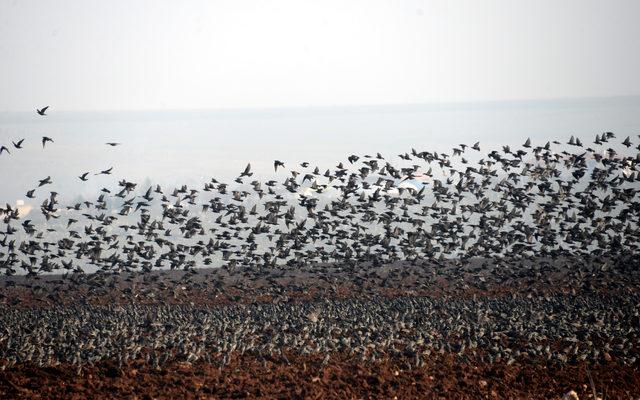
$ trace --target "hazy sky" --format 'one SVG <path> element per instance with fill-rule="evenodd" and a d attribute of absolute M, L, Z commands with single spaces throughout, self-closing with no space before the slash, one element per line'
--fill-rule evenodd
<path fill-rule="evenodd" d="M 263 107 L 500 100 L 595 96 L 640 95 L 640 44 L 640 1 L 583 0 L 491 1 L 399 1 L 355 0 L 227 1 L 92 1 L 0 1 L 0 110 L 32 110 L 36 106 L 51 104 L 54 110 L 111 110 L 185 108 Z"/>

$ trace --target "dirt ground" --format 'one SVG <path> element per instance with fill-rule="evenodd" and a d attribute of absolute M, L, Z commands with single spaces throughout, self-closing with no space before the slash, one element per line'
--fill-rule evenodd
<path fill-rule="evenodd" d="M 318 399 L 401 399 L 420 398 L 559 399 L 570 390 L 576 391 L 580 399 L 593 398 L 593 386 L 600 397 L 608 399 L 640 399 L 640 372 L 636 366 L 625 365 L 612 357 L 597 364 L 569 364 L 559 367 L 542 359 L 520 359 L 509 365 L 502 361 L 486 364 L 480 359 L 437 353 L 424 360 L 425 364 L 417 368 L 410 359 L 394 356 L 372 362 L 364 362 L 344 354 L 331 354 L 327 362 L 324 354 L 303 355 L 285 352 L 286 357 L 235 353 L 224 368 L 200 361 L 194 364 L 173 362 L 157 370 L 140 358 L 121 367 L 110 360 L 78 368 L 68 365 L 49 367 L 21 364 L 0 370 L 0 399 L 225 399 L 229 398 Z M 391 270 L 375 271 L 375 277 L 363 272 L 358 279 L 345 279 L 334 271 L 332 280 L 316 280 L 314 273 L 289 275 L 285 272 L 274 272 L 274 277 L 263 280 L 213 273 L 186 278 L 184 274 L 175 273 L 150 279 L 144 278 L 104 278 L 99 285 L 96 281 L 80 284 L 51 284 L 56 277 L 30 281 L 18 278 L 2 287 L 1 307 L 45 307 L 76 302 L 94 304 L 114 303 L 167 304 L 193 303 L 213 306 L 241 302 L 307 301 L 329 296 L 336 298 L 409 295 L 474 297 L 526 296 L 532 293 L 572 293 L 600 291 L 624 296 L 626 292 L 638 290 L 638 279 L 629 275 L 611 274 L 596 271 L 577 284 L 572 274 L 557 274 L 551 279 L 533 285 L 525 278 L 517 279 L 512 276 L 499 280 L 488 274 L 484 283 L 471 274 L 458 279 L 446 274 L 407 274 Z M 355 276 L 347 271 L 343 277 Z"/>
<path fill-rule="evenodd" d="M 10 399 L 112 399 L 161 399 L 278 398 L 319 399 L 441 398 L 445 399 L 474 398 L 504 399 L 508 398 L 547 399 L 559 398 L 570 390 L 575 390 L 580 398 L 594 398 L 588 375 L 592 377 L 597 392 L 609 399 L 636 399 L 640 390 L 640 372 L 631 367 L 620 365 L 614 361 L 599 366 L 573 365 L 557 368 L 538 360 L 507 365 L 503 361 L 489 365 L 471 360 L 461 360 L 446 354 L 432 357 L 421 368 L 411 368 L 409 360 L 387 359 L 365 365 L 343 355 L 334 354 L 328 363 L 323 366 L 323 355 L 301 356 L 289 354 L 287 360 L 274 358 L 259 359 L 254 356 L 237 356 L 223 369 L 208 363 L 173 363 L 160 370 L 152 369 L 142 361 L 132 362 L 121 369 L 109 361 L 85 367 L 79 372 L 74 368 L 63 365 L 45 368 L 23 365 L 0 373 L 0 397 Z"/>

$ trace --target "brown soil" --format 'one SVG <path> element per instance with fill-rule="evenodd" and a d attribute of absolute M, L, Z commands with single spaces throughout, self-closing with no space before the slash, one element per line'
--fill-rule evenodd
<path fill-rule="evenodd" d="M 463 361 L 448 355 L 432 356 L 421 368 L 411 368 L 409 360 L 388 358 L 366 365 L 347 356 L 335 354 L 323 367 L 323 355 L 303 356 L 288 355 L 287 360 L 275 358 L 260 359 L 253 355 L 235 356 L 225 368 L 205 363 L 173 363 L 159 370 L 152 369 L 142 361 L 133 362 L 121 369 L 109 361 L 85 367 L 78 373 L 75 368 L 63 365 L 56 367 L 40 368 L 22 365 L 0 373 L 0 397 L 22 399 L 82 399 L 86 398 L 159 399 L 278 398 L 322 399 L 435 398 L 455 399 L 460 398 L 507 398 L 548 399 L 559 398 L 570 390 L 576 391 L 581 399 L 593 397 L 588 374 L 592 376 L 598 395 L 608 399 L 625 398 L 636 398 L 640 392 L 640 372 L 632 367 L 620 365 L 613 361 L 604 366 L 568 365 L 558 369 L 536 360 L 508 365 L 498 362 L 490 365 L 470 360 Z"/>

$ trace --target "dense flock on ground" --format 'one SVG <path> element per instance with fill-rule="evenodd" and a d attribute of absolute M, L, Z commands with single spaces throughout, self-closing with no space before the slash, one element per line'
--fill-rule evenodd
<path fill-rule="evenodd" d="M 348 354 L 365 363 L 391 356 L 406 360 L 406 369 L 423 367 L 428 358 L 440 354 L 453 354 L 464 359 L 510 363 L 541 359 L 551 365 L 576 364 L 581 362 L 602 363 L 615 359 L 620 363 L 637 366 L 640 341 L 638 298 L 636 294 L 628 298 L 610 298 L 598 295 L 576 297 L 556 296 L 509 299 L 431 299 L 423 297 L 382 298 L 373 300 L 332 300 L 279 304 L 232 305 L 224 307 L 160 306 L 133 305 L 97 307 L 91 306 L 49 307 L 26 310 L 9 309 L 0 314 L 0 326 L 5 327 L 0 337 L 0 369 L 9 368 L 18 363 L 28 362 L 43 367 L 64 363 L 79 367 L 105 360 L 116 360 L 120 366 L 132 360 L 143 359 L 152 366 L 159 367 L 176 360 L 189 362 L 204 361 L 223 368 L 232 356 L 248 354 L 263 360 L 287 362 L 287 353 L 299 355 L 326 354 L 325 364 L 335 353 Z"/>

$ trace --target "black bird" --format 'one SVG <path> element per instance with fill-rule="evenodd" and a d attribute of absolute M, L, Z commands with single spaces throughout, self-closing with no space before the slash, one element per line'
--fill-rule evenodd
<path fill-rule="evenodd" d="M 250 176 L 249 177 L 253 175 L 254 174 L 250 172 L 251 167 L 250 162 L 246 167 L 243 173 L 241 173 L 240 177 L 246 176 Z"/>
<path fill-rule="evenodd" d="M 114 147 L 120 145 L 121 145 L 121 143 L 115 142 L 108 142 L 104 144 Z"/>
<path fill-rule="evenodd" d="M 87 181 L 88 180 L 87 175 L 88 177 L 89 172 L 87 172 L 83 173 L 80 177 L 79 175 L 79 179 L 83 181 Z"/>
<path fill-rule="evenodd" d="M 285 166 L 283 162 L 278 160 L 275 160 L 274 163 L 274 170 L 277 171 L 278 166 L 280 166 L 284 168 Z"/>
<path fill-rule="evenodd" d="M 37 187 L 40 187 L 44 185 L 52 183 L 50 176 L 47 177 L 47 178 L 40 180 L 39 181 L 39 186 Z"/>
<path fill-rule="evenodd" d="M 22 144 L 25 139 L 24 138 L 20 140 L 16 143 L 17 142 L 12 142 L 12 144 L 13 144 L 15 148 L 20 149 L 22 148 Z"/>
<path fill-rule="evenodd" d="M 27 198 L 32 198 L 36 197 L 34 195 L 35 189 L 31 189 L 33 190 L 29 190 L 26 195 Z"/>
<path fill-rule="evenodd" d="M 42 145 L 44 149 L 46 142 L 53 142 L 51 143 L 55 142 L 50 138 L 46 136 L 43 136 L 42 139 Z"/>
<path fill-rule="evenodd" d="M 3 151 L 6 151 L 9 155 L 10 153 L 10 152 L 8 148 L 7 147 L 3 145 L 4 146 L 0 147 L 0 153 L 1 155 Z"/>
<path fill-rule="evenodd" d="M 46 111 L 49 107 L 50 106 L 46 106 L 41 109 L 37 109 L 37 113 L 42 116 L 46 116 L 45 111 L 46 113 Z"/>
<path fill-rule="evenodd" d="M 98 175 L 102 174 L 107 175 L 111 174 L 111 172 L 113 168 L 114 167 L 110 167 L 109 169 L 104 170 L 99 173 L 98 173 L 94 175 Z"/>

